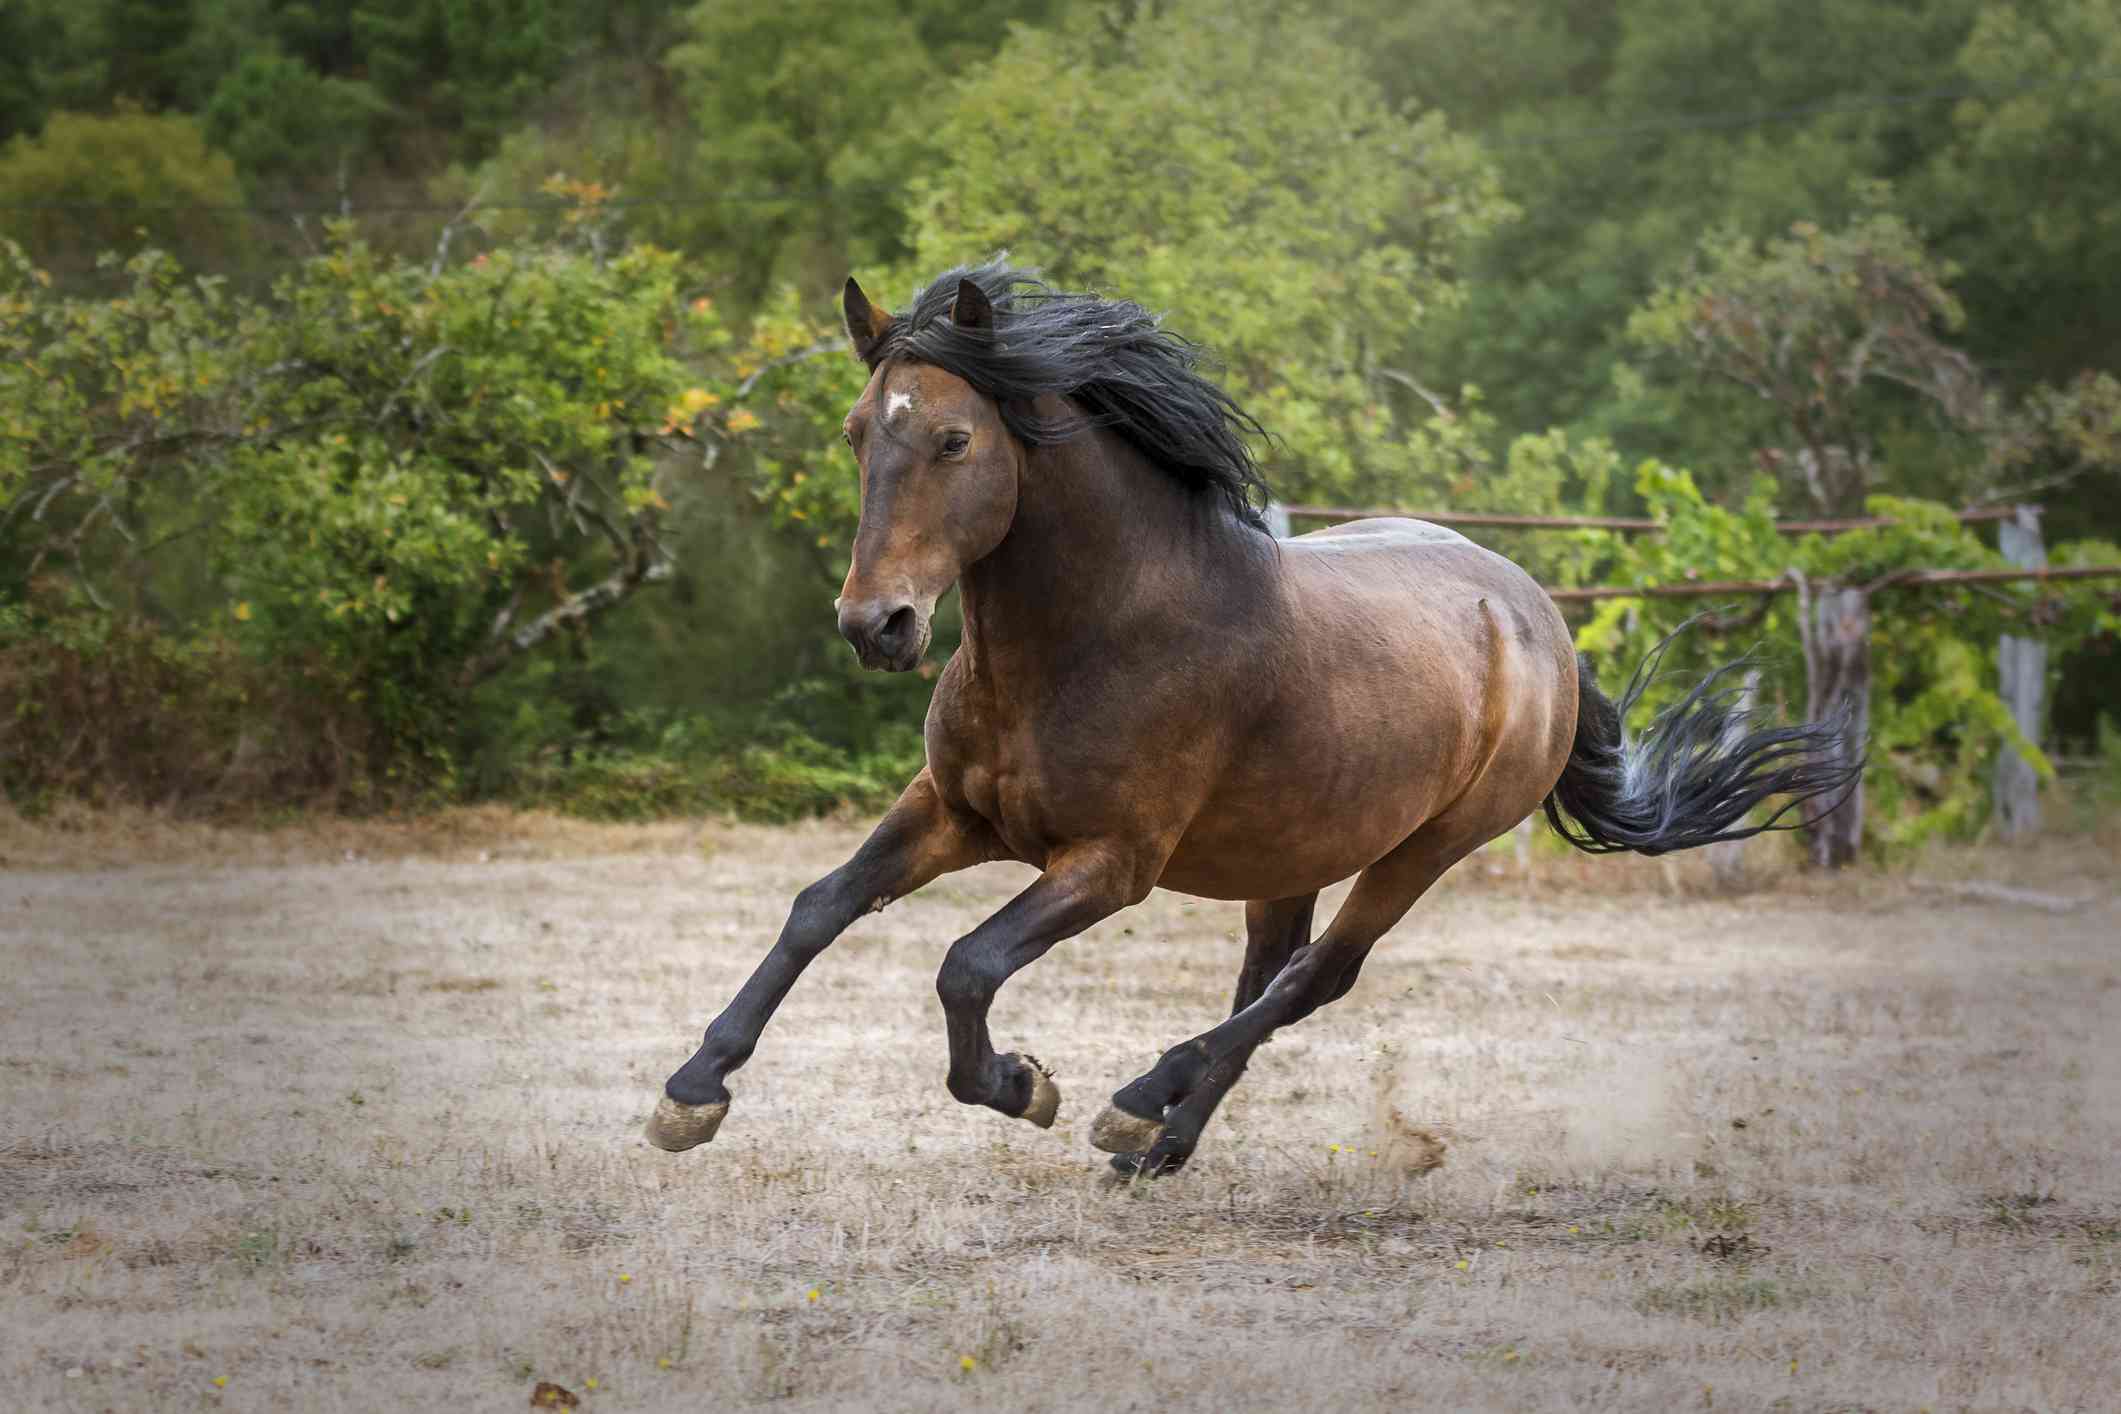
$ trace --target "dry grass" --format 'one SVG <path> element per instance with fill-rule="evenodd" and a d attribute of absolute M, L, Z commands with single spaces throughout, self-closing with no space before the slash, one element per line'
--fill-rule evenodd
<path fill-rule="evenodd" d="M 732 1117 L 713 1146 L 670 1157 L 636 1137 L 658 1085 L 768 942 L 789 896 L 856 842 L 848 825 L 762 830 L 595 831 L 492 819 L 392 848 L 381 833 L 268 844 L 135 822 L 145 846 L 95 829 L 0 828 L 0 962 L 0 1376 L 18 1408 L 518 1408 L 551 1380 L 589 1408 L 1216 1409 L 2102 1408 L 2121 1387 L 2121 926 L 2109 842 L 1939 857 L 1937 867 L 2098 895 L 2073 915 L 2028 914 L 1951 902 L 1877 875 L 1818 887 L 1777 865 L 1748 896 L 1707 897 L 1697 869 L 1544 863 L 1528 883 L 1492 856 L 1450 881 L 1382 946 L 1354 996 L 1267 1046 L 1184 1176 L 1156 1185 L 1114 1186 L 1081 1136 L 1102 1095 L 1218 1014 L 1237 964 L 1237 910 L 1162 896 L 1057 951 L 1003 993 L 996 1038 L 1058 1063 L 1067 1100 L 1050 1134 L 948 1100 L 932 974 L 944 945 L 1024 881 L 1007 867 L 953 878 L 861 925 L 804 980 L 740 1078 Z M 1573 889 L 1603 869 L 1635 892 Z"/>

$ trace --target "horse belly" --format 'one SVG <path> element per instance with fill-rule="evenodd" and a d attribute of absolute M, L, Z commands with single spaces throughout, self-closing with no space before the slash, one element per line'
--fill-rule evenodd
<path fill-rule="evenodd" d="M 1455 788 L 1450 759 L 1458 754 L 1458 727 L 1413 713 L 1325 713 L 1307 729 L 1272 733 L 1234 765 L 1191 822 L 1167 864 L 1159 886 L 1205 898 L 1270 899 L 1301 895 L 1350 877 L 1385 856 L 1447 803 Z"/>

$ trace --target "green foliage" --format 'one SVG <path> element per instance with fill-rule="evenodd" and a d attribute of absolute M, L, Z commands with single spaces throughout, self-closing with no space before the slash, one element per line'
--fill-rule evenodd
<path fill-rule="evenodd" d="M 868 750 L 851 751 L 819 741 L 796 728 L 784 727 L 761 739 L 730 738 L 697 719 L 679 718 L 642 745 L 594 748 L 514 769 L 503 795 L 514 803 L 592 819 L 645 820 L 676 815 L 731 814 L 741 819 L 777 823 L 845 810 L 873 813 L 889 805 L 924 764 L 919 733 L 901 724 Z"/>
<path fill-rule="evenodd" d="M 1791 492 L 1827 514 L 1851 514 L 1880 482 L 1878 446 L 1892 424 L 1931 410 L 1955 428 L 1980 433 L 1995 416 L 1973 364 L 1942 337 L 1963 324 L 1963 312 L 1946 285 L 1952 273 L 1933 259 L 1903 220 L 1880 209 L 1835 232 L 1800 222 L 1789 237 L 1760 245 L 1740 236 L 1710 236 L 1686 276 L 1664 284 L 1627 324 L 1636 341 L 1751 395 L 1759 454 L 1787 480 Z M 1966 477 L 1933 467 L 1931 485 L 1946 495 L 1962 494 Z M 1935 446 L 1932 459 L 1948 463 L 1951 448 Z"/>
<path fill-rule="evenodd" d="M 0 151 L 0 189 L 10 206 L 0 210 L 0 236 L 20 242 L 41 263 L 78 267 L 84 253 L 158 245 L 181 253 L 186 260 L 227 265 L 247 246 L 241 226 L 229 219 L 226 209 L 241 204 L 242 191 L 230 158 L 210 148 L 200 125 L 190 117 L 124 108 L 107 116 L 55 113 L 39 135 L 18 135 Z"/>
<path fill-rule="evenodd" d="M 1875 495 L 1866 510 L 1894 523 L 1828 536 L 1785 537 L 1774 530 L 1775 484 L 1764 476 L 1736 509 L 1708 502 L 1690 474 L 1649 461 L 1638 470 L 1637 491 L 1667 531 L 1633 539 L 1620 550 L 1612 580 L 1645 587 L 1694 581 L 1777 580 L 1794 570 L 1808 588 L 1831 583 L 1879 586 L 1872 596 L 1870 757 L 1866 780 L 1871 841 L 1888 850 L 1939 834 L 1968 835 L 1987 820 L 1990 766 L 1999 751 L 2023 752 L 2045 777 L 2053 774 L 2045 756 L 2021 732 L 1996 691 L 1995 643 L 2003 632 L 2037 633 L 2060 652 L 2105 626 L 2109 610 L 2099 589 L 2008 584 L 1899 593 L 1888 587 L 1896 573 L 1919 569 L 2007 569 L 2005 562 L 1943 504 Z M 1668 702 L 1699 672 L 1754 644 L 1761 648 L 1762 704 L 1782 718 L 1802 717 L 1807 709 L 1800 599 L 1787 594 L 1762 599 L 1758 617 L 1715 606 L 1731 629 L 1709 622 L 1676 640 L 1666 660 L 1673 672 L 1650 687 L 1645 711 Z M 1645 597 L 1604 601 L 1578 634 L 1578 645 L 1610 674 L 1625 671 L 1703 606 L 1699 599 Z M 2065 546 L 2057 558 L 2121 565 L 2108 546 Z"/>
<path fill-rule="evenodd" d="M 65 601 L 65 614 L 21 621 L 33 633 L 70 617 L 166 621 L 170 631 L 223 637 L 259 666 L 305 664 L 362 713 L 381 752 L 370 764 L 382 774 L 447 775 L 454 712 L 464 689 L 511 659 L 529 609 L 578 607 L 585 618 L 669 573 L 655 533 L 680 463 L 662 469 L 649 451 L 674 414 L 687 347 L 717 337 L 711 310 L 679 301 L 675 258 L 644 248 L 605 262 L 563 246 L 504 251 L 455 268 L 426 269 L 383 257 L 342 230 L 332 248 L 287 277 L 262 305 L 230 298 L 215 282 L 184 279 L 170 259 L 150 251 L 127 264 L 125 293 L 107 300 L 57 296 L 17 252 L 7 274 L 0 421 L 11 432 L 0 455 L 0 585 L 20 603 Z M 569 582 L 567 564 L 575 556 L 606 577 L 586 589 Z M 151 533 L 183 505 L 185 544 Z M 179 616 L 166 613 L 176 591 L 204 599 Z M 63 570 L 69 589 L 39 587 Z"/>
<path fill-rule="evenodd" d="M 819 288 L 835 287 L 849 267 L 899 259 L 905 254 L 905 182 L 940 156 L 933 114 L 947 99 L 951 78 L 979 67 L 1009 22 L 1038 20 L 1049 0 L 894 0 L 859 6 L 804 0 L 769 6 L 730 5 L 709 1 L 688 13 L 686 40 L 671 51 L 667 63 L 689 100 L 700 147 L 694 178 L 721 199 L 698 216 L 709 225 L 697 235 L 728 256 L 724 269 L 743 303 L 764 297 L 777 277 Z"/>
<path fill-rule="evenodd" d="M 326 188 L 342 174 L 345 163 L 361 159 L 390 115 L 389 107 L 367 82 L 321 74 L 298 60 L 269 51 L 246 54 L 221 81 L 203 110 L 205 129 L 214 144 L 233 159 L 252 195 L 300 194 Z"/>
<path fill-rule="evenodd" d="M 66 48 L 66 25 L 56 5 L 45 3 L 17 4 L 0 7 L 0 142 L 42 127 L 55 83 L 50 69 Z"/>
<path fill-rule="evenodd" d="M 1364 73 L 1361 54 L 1314 13 L 1263 4 L 1180 3 L 1141 7 L 1122 26 L 1095 10 L 1076 14 L 1052 31 L 1017 29 L 993 61 L 953 86 L 929 136 L 947 162 L 908 175 L 915 277 L 1003 248 L 1063 285 L 1115 290 L 1169 314 L 1171 325 L 1215 349 L 1232 390 L 1277 434 L 1276 479 L 1292 497 L 1405 495 L 1423 469 L 1415 429 L 1431 412 L 1409 373 L 1391 366 L 1403 330 L 1460 297 L 1454 257 L 1511 212 L 1479 150 L 1436 115 L 1391 106 Z"/>
<path fill-rule="evenodd" d="M 2112 219 L 2121 17 L 2077 0 L 1530 3 L 890 0 L 868 7 L 572 0 L 21 1 L 0 14 L 0 226 L 59 279 L 55 291 L 9 252 L 0 269 L 0 685 L 43 754 L 67 751 L 66 713 L 103 723 L 101 744 L 36 778 L 230 799 L 251 788 L 361 801 L 350 781 L 509 793 L 528 764 L 551 791 L 607 801 L 736 799 L 752 788 L 715 774 L 749 750 L 764 799 L 868 799 L 849 781 L 789 784 L 887 751 L 917 721 L 926 683 L 854 673 L 829 623 L 859 495 L 836 429 L 862 381 L 828 301 L 850 268 L 887 304 L 940 267 L 1004 248 L 1062 282 L 1140 298 L 1222 354 L 1227 382 L 1281 437 L 1267 461 L 1284 498 L 1534 512 L 1621 510 L 1644 497 L 1675 521 L 1664 548 L 1602 536 L 1481 535 L 1558 586 L 1630 575 L 1877 577 L 1901 566 L 1991 562 L 1953 525 L 1797 546 L 1761 529 L 1777 509 L 1941 502 L 2002 495 L 2045 502 L 2055 562 L 2112 560 L 2121 385 L 2100 368 L 2121 336 L 2121 230 Z M 1879 594 L 1880 799 L 1896 830 L 1977 826 L 1983 758 L 2009 735 L 1987 692 L 1994 631 L 2025 621 L 2071 653 L 2057 727 L 2083 741 L 2113 690 L 2111 592 L 2045 593 Z M 485 679 L 495 633 L 604 583 L 641 588 L 652 572 L 671 592 Z M 225 207 L 344 202 L 371 218 L 359 240 Z M 148 766 L 105 700 L 192 759 L 184 771 Z M 1694 467 L 1689 492 L 1614 476 L 1622 457 Z M 435 259 L 436 216 L 394 208 L 478 198 Z M 1794 602 L 1782 600 L 1758 630 L 1794 661 Z M 1681 604 L 1639 606 L 1630 649 Z M 1608 605 L 1591 634 L 1618 635 L 1629 609 Z"/>
<path fill-rule="evenodd" d="M 1975 6 L 1953 71 L 1989 95 L 1953 104 L 1949 124 L 1937 124 L 1942 143 L 1917 192 L 1925 216 L 1937 229 L 1953 231 L 1949 253 L 1967 270 L 1967 297 L 1976 314 L 1980 351 L 1997 355 L 2008 349 L 2023 378 L 2053 381 L 2071 378 L 2088 363 L 2111 360 L 2121 296 L 2121 238 L 2108 195 L 2121 181 L 2121 155 L 2110 138 L 2121 126 L 2121 89 L 2110 77 L 2121 65 L 2121 12 L 2099 0 L 2016 0 Z"/>

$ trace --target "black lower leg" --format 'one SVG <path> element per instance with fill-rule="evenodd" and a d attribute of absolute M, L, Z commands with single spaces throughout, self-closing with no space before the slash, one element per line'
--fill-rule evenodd
<path fill-rule="evenodd" d="M 972 863 L 978 854 L 959 823 L 941 806 L 925 773 L 914 782 L 849 861 L 798 894 L 779 937 L 733 999 L 711 1023 L 697 1052 L 667 1080 L 665 1089 L 669 1099 L 691 1106 L 727 1103 L 726 1076 L 750 1059 L 765 1025 L 808 965 L 861 915 L 921 886 L 939 874 Z"/>
<path fill-rule="evenodd" d="M 1114 1107 L 1137 1118 L 1168 1122 L 1166 1112 L 1207 1081 L 1214 1067 L 1212 1056 L 1199 1040 L 1184 1043 L 1167 1051 L 1151 1069 L 1113 1094 L 1110 1101 Z"/>
<path fill-rule="evenodd" d="M 1244 1072 L 1252 1051 L 1248 1050 L 1213 1065 L 1206 1076 L 1184 1098 L 1164 1111 L 1162 1131 L 1146 1151 L 1114 1155 L 1110 1164 L 1121 1174 L 1155 1177 L 1175 1172 L 1189 1160 L 1209 1119 Z"/>
<path fill-rule="evenodd" d="M 1130 874 L 1115 868 L 1107 855 L 1086 853 L 1057 864 L 992 917 L 952 945 L 936 978 L 950 1047 L 949 1090 L 962 1103 L 982 1105 L 1044 1125 L 1050 1123 L 1059 1095 L 1032 1061 L 1019 1054 L 996 1054 L 986 1024 L 993 999 L 1006 980 L 1062 940 L 1087 928 L 1129 901 L 1125 880 Z"/>
<path fill-rule="evenodd" d="M 1204 1087 L 1212 1091 L 1201 1107 L 1190 1138 L 1182 1140 L 1187 1151 L 1218 1103 L 1243 1070 L 1251 1048 L 1245 1048 L 1228 1069 L 1216 1062 L 1216 1055 L 1196 1040 L 1167 1051 L 1152 1070 L 1112 1095 L 1112 1106 L 1136 1118 L 1163 1121 L 1168 1139 L 1191 1097 Z M 1317 894 L 1272 901 L 1254 901 L 1246 904 L 1247 945 L 1232 1004 L 1232 1018 L 1254 1005 L 1309 941 Z"/>
<path fill-rule="evenodd" d="M 683 1104 L 725 1103 L 729 1097 L 724 1078 L 749 1060 L 766 1023 L 809 964 L 859 915 L 859 906 L 852 903 L 853 895 L 839 871 L 798 894 L 788 920 L 774 945 L 726 1008 L 710 1023 L 698 1051 L 666 1081 L 666 1093 Z"/>
<path fill-rule="evenodd" d="M 1247 944 L 1229 1014 L 1236 1015 L 1257 1000 L 1299 949 L 1309 944 L 1317 893 L 1271 902 L 1256 901 L 1246 904 Z"/>

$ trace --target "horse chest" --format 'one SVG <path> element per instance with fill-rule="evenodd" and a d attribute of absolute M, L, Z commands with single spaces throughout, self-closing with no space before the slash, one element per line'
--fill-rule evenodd
<path fill-rule="evenodd" d="M 945 796 L 986 822 L 1014 856 L 1034 862 L 1042 860 L 1050 844 L 1033 781 L 1016 753 L 996 749 L 997 743 L 986 742 L 981 750 L 936 763 L 936 781 Z"/>

